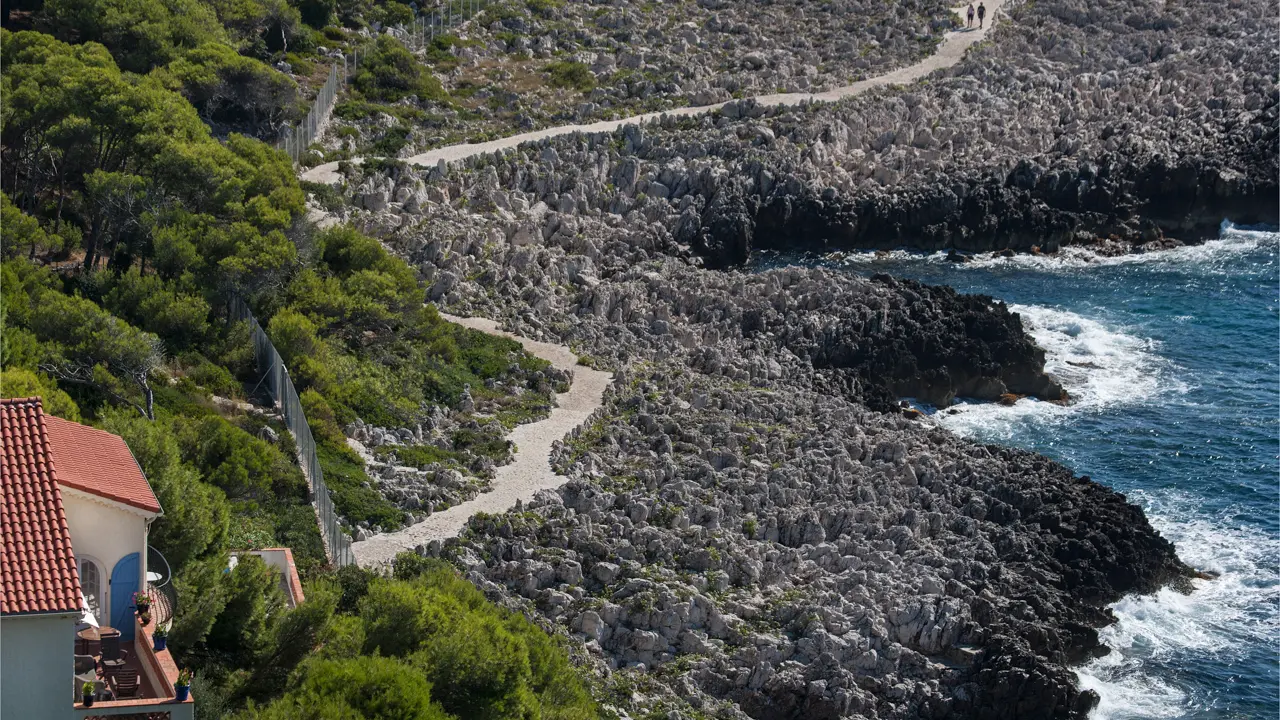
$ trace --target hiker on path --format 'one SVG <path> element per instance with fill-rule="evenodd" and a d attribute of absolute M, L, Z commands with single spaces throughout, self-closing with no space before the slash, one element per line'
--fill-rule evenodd
<path fill-rule="evenodd" d="M 982 29 L 985 15 L 985 6 L 980 1 L 977 11 L 977 15 L 979 23 L 979 28 Z"/>
<path fill-rule="evenodd" d="M 970 3 L 967 10 L 967 28 L 972 29 L 975 15 L 975 11 L 974 6 Z"/>

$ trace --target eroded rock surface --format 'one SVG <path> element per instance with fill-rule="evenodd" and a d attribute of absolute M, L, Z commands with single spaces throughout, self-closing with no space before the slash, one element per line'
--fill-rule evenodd
<path fill-rule="evenodd" d="M 574 636 L 611 669 L 644 668 L 661 681 L 649 701 L 756 718 L 1082 717 L 1097 697 L 1079 690 L 1068 666 L 1101 652 L 1095 628 L 1111 619 L 1102 606 L 1129 592 L 1149 592 L 1168 582 L 1185 583 L 1187 571 L 1137 508 L 1120 496 L 1033 453 L 971 443 L 918 421 L 866 411 L 844 399 L 771 382 L 751 389 L 667 362 L 626 373 L 610 393 L 598 421 L 567 439 L 557 457 L 558 468 L 574 479 L 558 493 L 545 493 L 522 513 L 474 521 L 464 539 L 422 549 L 459 559 L 494 597 L 525 600 Z"/>

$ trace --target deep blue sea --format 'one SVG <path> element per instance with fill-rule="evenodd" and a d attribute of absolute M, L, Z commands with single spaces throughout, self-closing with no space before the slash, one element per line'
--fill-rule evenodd
<path fill-rule="evenodd" d="M 846 255 L 807 261 L 863 274 L 883 272 L 997 297 L 1019 312 L 1048 357 L 1047 367 L 1067 388 L 1076 402 L 1068 407 L 1025 400 L 1012 407 L 976 403 L 933 414 L 936 420 L 960 434 L 1035 450 L 1128 495 L 1191 566 L 1222 573 L 1215 581 L 1199 581 L 1189 597 L 1165 590 L 1154 596 L 1127 598 L 1113 607 L 1119 622 L 1101 632 L 1112 653 L 1078 670 L 1081 683 L 1103 697 L 1094 720 L 1145 718 L 1278 718 L 1280 707 L 1280 364 L 1280 233 L 1224 227 L 1220 239 L 1196 247 L 1102 260 L 1079 251 L 1056 256 L 985 259 L 958 266 L 935 254 Z"/>

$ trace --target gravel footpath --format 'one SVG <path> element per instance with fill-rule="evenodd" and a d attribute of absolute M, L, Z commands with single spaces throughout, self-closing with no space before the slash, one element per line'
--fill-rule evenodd
<path fill-rule="evenodd" d="M 765 95 L 754 98 L 761 106 L 796 105 L 811 102 L 833 102 L 861 94 L 876 87 L 913 82 L 937 70 L 954 66 L 962 59 L 966 50 L 984 38 L 989 30 L 994 27 L 1001 8 L 1007 0 L 990 0 L 987 4 L 989 20 L 982 29 L 964 29 L 946 33 L 935 53 L 918 63 L 854 84 L 819 93 L 789 93 Z M 719 110 L 728 103 L 720 103 L 711 105 L 681 108 L 649 113 L 621 119 L 578 125 L 568 125 L 534 131 L 482 143 L 455 145 L 436 149 L 404 159 L 407 163 L 424 166 L 450 162 L 517 147 L 521 144 L 574 133 L 610 133 L 624 126 L 654 122 L 665 116 L 694 116 Z M 301 174 L 302 180 L 330 184 L 341 182 L 342 176 L 338 169 L 339 162 L 330 162 L 310 169 Z M 962 14 L 967 6 L 955 8 L 956 14 Z"/>
<path fill-rule="evenodd" d="M 470 328 L 516 340 L 530 353 L 573 375 L 570 390 L 556 395 L 557 405 L 546 419 L 516 427 L 508 437 L 517 447 L 514 462 L 496 469 L 491 491 L 428 517 L 422 522 L 394 533 L 381 534 L 351 545 L 358 563 L 365 568 L 389 563 L 400 552 L 434 540 L 442 540 L 458 535 L 475 513 L 502 513 L 514 507 L 518 501 L 528 503 L 538 491 L 558 488 L 570 479 L 552 472 L 549 460 L 554 444 L 580 425 L 601 405 L 604 392 L 612 380 L 612 374 L 578 365 L 578 357 L 566 347 L 527 339 L 498 329 L 497 322 L 482 318 L 463 318 L 440 313 L 444 319 Z"/>

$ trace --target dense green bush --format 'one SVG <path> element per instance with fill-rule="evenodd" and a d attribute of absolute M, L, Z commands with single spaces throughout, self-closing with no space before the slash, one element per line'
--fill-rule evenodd
<path fill-rule="evenodd" d="M 251 711 L 244 717 L 259 720 L 445 720 L 450 717 L 431 699 L 431 685 L 423 676 L 398 660 L 374 656 L 362 656 L 356 658 L 340 660 L 314 660 L 304 666 L 304 679 L 300 685 L 262 711 Z"/>
<path fill-rule="evenodd" d="M 43 23 L 52 34 L 66 41 L 102 43 L 111 51 L 121 68 L 137 73 L 145 73 L 153 68 L 171 62 L 183 48 L 193 48 L 208 40 L 226 41 L 226 34 L 216 14 L 210 6 L 197 0 L 45 0 Z"/>
<path fill-rule="evenodd" d="M 224 595 L 224 607 L 211 627 L 205 641 L 209 650 L 223 654 L 235 666 L 251 666 L 266 648 L 270 639 L 269 633 L 277 616 L 284 607 L 284 597 L 279 585 L 279 573 L 257 556 L 245 553 L 239 557 L 236 566 L 223 580 L 221 590 Z"/>
<path fill-rule="evenodd" d="M 325 624 L 324 647 L 316 657 L 302 664 L 285 696 L 263 709 L 246 712 L 243 720 L 292 717 L 380 717 L 534 718 L 582 720 L 596 716 L 596 708 L 562 647 L 522 616 L 489 604 L 480 592 L 447 564 L 405 552 L 394 560 L 394 579 L 373 576 L 356 568 L 345 568 L 337 574 L 341 589 L 334 588 L 336 616 Z"/>
<path fill-rule="evenodd" d="M 43 410 L 47 414 L 74 421 L 81 420 L 79 408 L 70 396 L 57 387 L 56 382 L 46 376 L 20 367 L 15 367 L 0 372 L 0 397 L 11 398 L 41 397 Z"/>
<path fill-rule="evenodd" d="M 210 483 L 222 489 L 230 496 L 240 498 L 294 497 L 305 493 L 306 482 L 299 468 L 276 447 L 251 435 L 220 417 L 212 416 L 197 422 L 183 421 L 179 423 L 180 441 L 183 445 L 184 458 L 198 469 Z"/>
<path fill-rule="evenodd" d="M 585 64 L 572 61 L 556 61 L 547 65 L 545 69 L 549 79 L 549 83 L 554 87 L 563 88 L 572 88 L 583 92 L 587 92 L 594 88 L 596 84 L 595 76 Z"/>
<path fill-rule="evenodd" d="M 355 88 L 368 99 L 387 102 L 395 102 L 409 96 L 415 96 L 421 101 L 446 102 L 448 97 L 442 86 L 414 57 L 400 42 L 387 35 L 380 35 L 371 52 L 363 58 L 359 69 L 352 81 Z"/>
<path fill-rule="evenodd" d="M 192 104 L 206 122 L 235 131 L 266 137 L 270 136 L 293 115 L 297 99 L 297 85 L 292 79 L 256 59 L 241 55 L 228 45 L 211 42 L 185 52 L 157 73 L 166 86 L 182 93 Z"/>
<path fill-rule="evenodd" d="M 404 445 L 390 446 L 384 445 L 376 448 L 374 452 L 376 456 L 385 461 L 394 455 L 399 464 L 420 469 L 424 469 L 434 464 L 439 463 L 449 465 L 459 463 L 465 459 L 465 455 L 455 451 L 442 449 L 432 445 Z"/>

